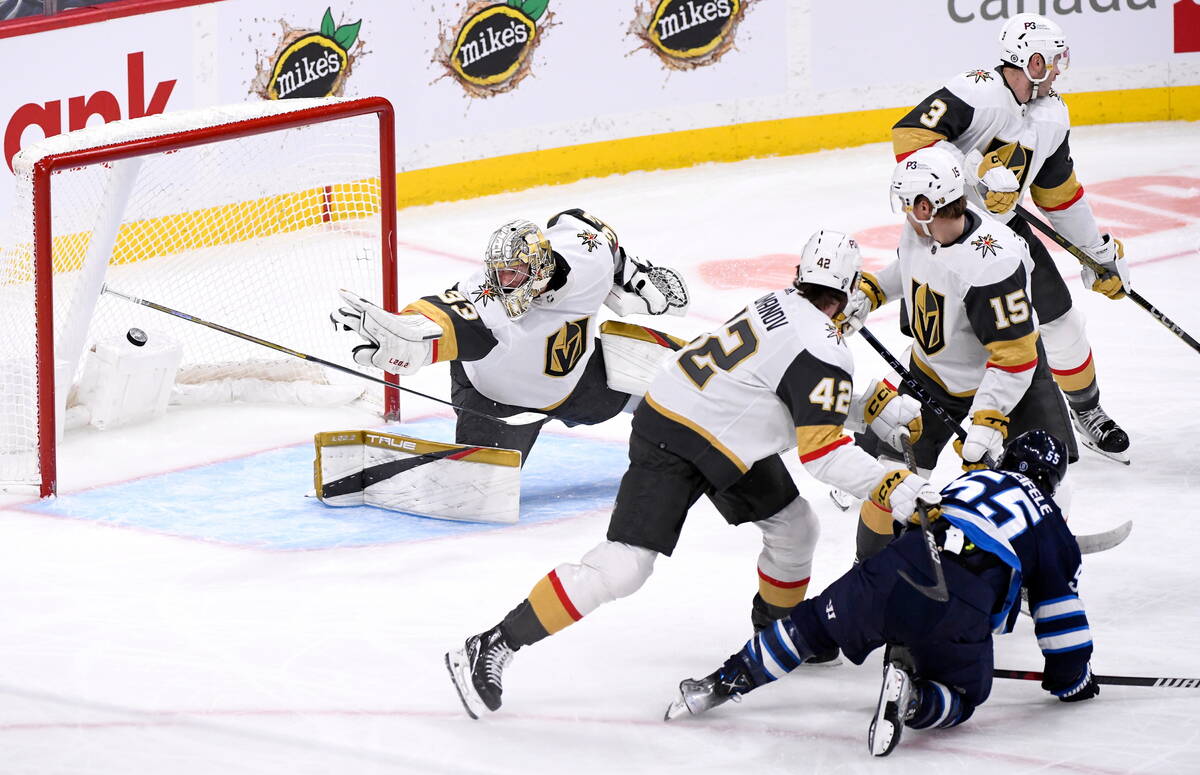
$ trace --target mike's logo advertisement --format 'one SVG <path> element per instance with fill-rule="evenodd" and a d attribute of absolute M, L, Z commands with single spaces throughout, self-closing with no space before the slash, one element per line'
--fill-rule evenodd
<path fill-rule="evenodd" d="M 252 91 L 265 99 L 277 100 L 295 98 L 341 96 L 355 57 L 350 53 L 352 48 L 361 49 L 362 45 L 358 38 L 362 20 L 350 24 L 336 25 L 331 9 L 327 8 L 318 31 L 294 29 L 283 23 L 284 33 L 280 45 L 265 65 L 260 64 L 257 75 L 252 85 Z"/>
<path fill-rule="evenodd" d="M 554 14 L 546 12 L 549 0 L 508 0 L 507 3 L 481 2 L 471 3 L 455 28 L 441 33 L 435 60 L 444 66 L 471 96 L 485 98 L 511 90 L 530 73 L 530 57 L 550 23 Z"/>
<path fill-rule="evenodd" d="M 673 69 L 690 69 L 714 63 L 733 47 L 734 34 L 746 11 L 756 0 L 658 0 L 650 4 L 640 3 L 629 31 L 643 42 L 643 46 L 655 52 L 667 66 Z"/>

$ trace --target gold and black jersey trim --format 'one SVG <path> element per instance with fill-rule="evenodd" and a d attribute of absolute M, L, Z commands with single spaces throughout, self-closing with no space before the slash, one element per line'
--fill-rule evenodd
<path fill-rule="evenodd" d="M 895 124 L 892 131 L 893 148 L 898 162 L 917 150 L 944 139 L 952 141 L 967 131 L 973 120 L 974 108 L 947 88 L 943 87 L 930 95 L 910 111 Z"/>
<path fill-rule="evenodd" d="M 842 427 L 845 423 L 852 390 L 852 380 L 847 371 L 824 361 L 811 354 L 808 350 L 803 350 L 795 357 L 782 376 L 775 392 L 787 408 L 795 426 L 799 429 L 806 426 L 821 427 Z"/>
<path fill-rule="evenodd" d="M 733 484 L 749 470 L 749 466 L 723 444 L 709 431 L 690 419 L 664 408 L 648 394 L 635 412 L 632 427 L 635 433 L 664 449 L 692 463 L 716 489 L 723 489 Z"/>
<path fill-rule="evenodd" d="M 1039 338 L 1039 332 L 1035 330 L 1025 336 L 1016 339 L 998 340 L 985 344 L 989 354 L 987 368 L 998 368 L 1004 371 L 1015 373 L 1026 371 L 1037 366 L 1038 360 L 1037 345 Z"/>
<path fill-rule="evenodd" d="M 919 358 L 914 350 L 911 357 L 911 363 L 942 389 L 949 396 L 961 398 L 970 398 L 976 393 L 976 389 L 960 392 L 951 391 L 942 379 L 932 367 Z"/>
<path fill-rule="evenodd" d="M 1035 203 L 1044 210 L 1061 210 L 1071 206 L 1083 196 L 1083 188 L 1076 178 L 1072 157 L 1069 151 L 1069 131 L 1059 146 L 1046 160 L 1038 172 L 1030 189 L 1030 193 Z"/>
<path fill-rule="evenodd" d="M 971 326 L 981 344 L 989 348 L 992 342 L 1021 340 L 1036 331 L 1032 302 L 1026 289 L 1027 275 L 1023 264 L 1019 263 L 1014 271 L 1007 277 L 995 283 L 969 288 L 963 299 L 964 308 Z"/>
<path fill-rule="evenodd" d="M 443 336 L 434 341 L 433 362 L 458 360 L 465 361 L 479 360 L 487 355 L 497 344 L 496 338 L 480 318 L 474 306 L 466 302 L 448 303 L 437 296 L 427 296 L 409 304 L 402 310 L 402 314 L 409 313 L 422 314 L 443 328 Z"/>

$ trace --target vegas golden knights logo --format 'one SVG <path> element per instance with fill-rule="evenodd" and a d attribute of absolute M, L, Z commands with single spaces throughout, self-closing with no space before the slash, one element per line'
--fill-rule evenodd
<path fill-rule="evenodd" d="M 944 327 L 945 307 L 945 296 L 934 291 L 924 284 L 919 284 L 913 279 L 912 284 L 913 311 L 912 330 L 914 336 L 926 355 L 933 355 L 945 347 Z"/>
<path fill-rule="evenodd" d="M 984 155 L 986 157 L 993 152 L 997 153 L 1004 165 L 1013 172 L 1023 189 L 1033 155 L 1033 150 L 1016 142 L 1006 143 L 995 137 L 989 145 Z"/>
<path fill-rule="evenodd" d="M 582 359 L 587 351 L 589 316 L 567 323 L 547 339 L 545 372 L 548 376 L 561 377 L 569 374 Z"/>

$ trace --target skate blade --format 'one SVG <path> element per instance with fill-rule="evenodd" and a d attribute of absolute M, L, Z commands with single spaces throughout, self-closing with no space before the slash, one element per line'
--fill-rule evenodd
<path fill-rule="evenodd" d="M 664 715 L 664 721 L 670 721 L 684 715 L 690 715 L 690 712 L 682 696 L 680 696 L 670 703 Z"/>
<path fill-rule="evenodd" d="M 1101 456 L 1127 466 L 1131 464 L 1130 458 L 1126 452 L 1109 452 L 1102 449 L 1087 437 L 1080 433 L 1077 433 L 1077 440 L 1084 446 Z"/>
<path fill-rule="evenodd" d="M 839 509 L 844 512 L 849 510 L 855 503 L 858 499 L 854 496 L 837 488 L 831 488 L 828 492 L 830 498 Z"/>
<path fill-rule="evenodd" d="M 455 689 L 464 708 L 470 718 L 478 720 L 485 709 L 483 702 L 475 696 L 470 685 L 470 677 L 464 669 L 465 661 L 463 651 L 445 653 L 445 663 Z"/>

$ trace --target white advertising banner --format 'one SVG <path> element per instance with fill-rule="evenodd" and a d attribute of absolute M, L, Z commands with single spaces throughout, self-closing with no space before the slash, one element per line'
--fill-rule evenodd
<path fill-rule="evenodd" d="M 1064 24 L 1074 59 L 1064 91 L 1110 90 L 1200 83 L 1200 0 L 852 0 L 844 3 L 809 0 L 449 0 L 439 3 L 393 3 L 374 0 L 166 0 L 161 10 L 98 21 L 93 11 L 55 17 L 50 30 L 0 25 L 0 64 L 12 74 L 0 96 L 6 166 L 19 147 L 51 134 L 117 118 L 266 98 L 383 95 L 397 107 L 398 168 L 411 170 L 530 151 L 702 128 L 911 105 L 952 74 L 997 60 L 995 37 L 1004 19 L 1022 10 L 1042 11 Z M 0 214 L 10 210 L 13 179 L 0 172 Z M 92 13 L 91 22 L 63 27 Z"/>
<path fill-rule="evenodd" d="M 816 2 L 812 4 L 812 77 L 826 89 L 852 89 L 863 84 L 886 85 L 945 78 L 961 70 L 993 66 L 999 62 L 998 34 L 1005 21 L 1020 12 L 1040 13 L 1061 24 L 1071 51 L 1071 73 L 1061 84 L 1074 90 L 1097 90 L 1126 88 L 1131 84 L 1096 81 L 1114 71 L 1123 72 L 1139 86 L 1156 85 L 1146 66 L 1166 65 L 1174 56 L 1172 0 L 917 0 L 902 2 L 859 1 L 838 3 Z"/>

